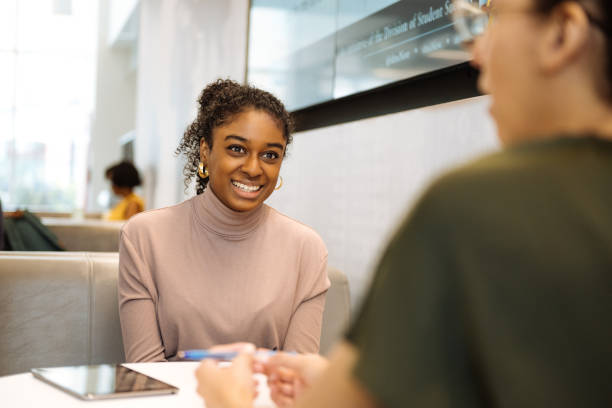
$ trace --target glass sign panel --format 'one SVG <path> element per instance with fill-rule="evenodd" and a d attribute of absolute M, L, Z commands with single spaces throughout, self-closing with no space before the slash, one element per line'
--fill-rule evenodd
<path fill-rule="evenodd" d="M 460 48 L 460 39 L 454 29 L 451 14 L 453 9 L 452 0 L 253 0 L 251 4 L 249 37 L 248 82 L 272 92 L 282 99 L 291 111 L 349 95 L 465 62 L 470 56 Z M 487 0 L 472 0 L 474 4 L 482 5 Z"/>

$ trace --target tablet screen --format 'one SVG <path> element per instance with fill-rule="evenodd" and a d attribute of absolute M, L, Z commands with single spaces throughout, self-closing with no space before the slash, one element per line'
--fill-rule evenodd
<path fill-rule="evenodd" d="M 176 393 L 178 388 L 155 379 L 120 365 L 107 364 L 101 365 L 57 367 L 31 369 L 34 376 L 71 394 L 84 399 L 97 399 L 159 394 Z"/>

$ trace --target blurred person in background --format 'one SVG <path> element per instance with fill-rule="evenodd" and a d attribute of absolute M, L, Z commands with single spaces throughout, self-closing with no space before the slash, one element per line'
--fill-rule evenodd
<path fill-rule="evenodd" d="M 491 96 L 491 112 L 504 148 L 445 175 L 430 186 L 401 225 L 383 255 L 365 303 L 345 338 L 331 354 L 329 365 L 321 356 L 273 355 L 265 366 L 272 395 L 279 406 L 352 408 L 367 407 L 612 407 L 612 327 L 609 322 L 612 307 L 612 4 L 609 0 L 495 0 L 488 12 L 489 26 L 473 45 L 474 64 L 480 68 L 479 87 Z M 207 408 L 253 406 L 252 355 L 242 353 L 228 369 L 207 360 L 197 370 L 198 392 L 205 398 Z"/>
<path fill-rule="evenodd" d="M 144 201 L 141 197 L 134 193 L 134 188 L 141 185 L 141 179 L 138 171 L 132 163 L 127 161 L 124 161 L 109 167 L 105 171 L 106 178 L 110 180 L 112 184 L 112 190 L 115 195 L 120 197 L 121 201 L 112 208 L 105 218 L 114 221 L 127 220 L 137 213 L 144 211 L 145 207 Z"/>

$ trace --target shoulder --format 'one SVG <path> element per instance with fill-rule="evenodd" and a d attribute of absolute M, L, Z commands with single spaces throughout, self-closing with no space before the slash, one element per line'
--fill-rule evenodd
<path fill-rule="evenodd" d="M 315 252 L 318 252 L 323 255 L 327 255 L 327 250 L 324 242 L 317 232 L 309 226 L 283 214 L 271 207 L 268 207 L 268 217 L 267 221 L 271 228 L 284 239 L 293 241 L 301 245 L 305 249 Z"/>
<path fill-rule="evenodd" d="M 499 203 L 506 198 L 522 194 L 527 191 L 545 184 L 549 174 L 559 167 L 558 157 L 546 151 L 538 151 L 534 149 L 508 149 L 487 155 L 466 164 L 444 174 L 435 180 L 422 197 L 430 202 L 448 206 L 464 203 L 477 210 L 483 205 L 492 205 Z"/>
<path fill-rule="evenodd" d="M 442 174 L 431 183 L 414 205 L 399 229 L 408 225 L 430 231 L 436 230 L 440 234 L 446 234 L 450 228 L 457 228 L 462 224 L 469 224 L 470 229 L 481 220 L 486 223 L 493 221 L 497 223 L 502 221 L 502 215 L 513 209 L 509 202 L 531 200 L 538 194 L 543 182 L 539 178 L 543 168 L 550 167 L 539 157 L 512 150 L 503 150 L 482 157 Z M 525 191 L 529 191 L 530 198 L 525 197 Z"/>
<path fill-rule="evenodd" d="M 565 137 L 527 142 L 486 155 L 454 170 L 441 177 L 438 181 L 438 185 L 450 187 L 454 185 L 464 187 L 487 185 L 496 190 L 518 189 L 524 186 L 536 185 L 551 177 L 562 178 L 562 173 L 568 170 L 568 161 L 577 162 L 587 162 L 591 160 L 594 140 L 590 139 L 580 139 Z"/>
<path fill-rule="evenodd" d="M 191 219 L 192 209 L 191 199 L 179 204 L 167 207 L 140 212 L 129 219 L 124 225 L 121 230 L 122 240 L 127 236 L 131 240 L 138 240 L 146 236 L 163 236 L 167 233 L 180 228 L 180 226 Z"/>
<path fill-rule="evenodd" d="M 136 194 L 132 194 L 131 196 L 130 194 L 129 200 L 130 202 L 138 204 L 140 206 L 144 206 L 144 199 L 138 195 Z"/>
<path fill-rule="evenodd" d="M 531 144 L 503 150 L 481 157 L 442 175 L 432 182 L 416 203 L 402 225 L 409 223 L 412 229 L 416 227 L 426 231 L 436 231 L 438 235 L 446 235 L 451 232 L 484 231 L 513 228 L 512 222 L 534 216 L 533 209 L 544 208 L 553 200 L 563 200 L 569 178 L 565 173 L 573 171 L 567 166 L 569 150 L 562 144 L 558 145 L 550 143 Z"/>

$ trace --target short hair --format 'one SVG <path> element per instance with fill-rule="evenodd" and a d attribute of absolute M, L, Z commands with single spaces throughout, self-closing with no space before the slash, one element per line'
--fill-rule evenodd
<path fill-rule="evenodd" d="M 583 6 L 589 15 L 589 18 L 598 23 L 598 27 L 603 31 L 606 39 L 606 77 L 609 87 L 612 88 L 612 43 L 611 39 L 612 31 L 612 1 L 608 0 L 594 0 L 590 1 L 582 0 L 574 0 Z M 568 0 L 533 0 L 537 11 L 541 13 L 549 13 L 557 6 Z M 610 90 L 608 90 L 608 98 L 612 100 L 612 95 Z M 591 3 L 595 7 L 588 7 L 587 3 Z"/>
<path fill-rule="evenodd" d="M 105 175 L 115 186 L 132 188 L 141 185 L 141 179 L 138 171 L 132 163 L 128 161 L 123 161 L 119 163 L 109 167 L 105 171 Z"/>
<path fill-rule="evenodd" d="M 228 79 L 219 79 L 205 87 L 198 98 L 198 113 L 196 118 L 187 128 L 175 152 L 186 157 L 186 163 L 183 170 L 185 189 L 189 186 L 191 179 L 196 179 L 196 193 L 201 194 L 207 186 L 208 178 L 203 179 L 198 176 L 198 167 L 200 160 L 200 142 L 203 138 L 207 145 L 212 149 L 213 141 L 212 133 L 215 128 L 224 124 L 231 122 L 234 116 L 250 108 L 267 112 L 278 125 L 282 132 L 287 146 L 292 142 L 293 120 L 280 100 L 268 92 L 249 85 L 243 85 Z"/>

